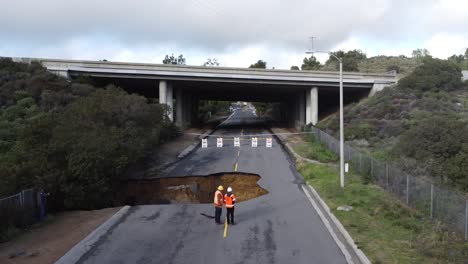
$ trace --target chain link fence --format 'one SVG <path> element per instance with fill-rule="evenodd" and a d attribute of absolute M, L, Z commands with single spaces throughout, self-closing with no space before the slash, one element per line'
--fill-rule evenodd
<path fill-rule="evenodd" d="M 3 198 L 0 198 L 0 231 L 5 231 L 3 230 L 12 227 L 25 227 L 34 223 L 39 220 L 38 195 L 37 191 L 33 189 L 27 189 L 29 190 L 24 190 L 19 193 L 18 194 Z"/>
<path fill-rule="evenodd" d="M 352 168 L 364 177 L 368 177 L 371 181 L 384 189 L 412 208 L 416 209 L 428 217 L 432 219 L 438 220 L 445 225 L 448 231 L 458 233 L 468 241 L 468 199 L 466 195 L 452 189 L 442 186 L 435 185 L 422 177 L 416 177 L 408 174 L 396 167 L 386 162 L 377 160 L 355 149 L 347 144 L 344 144 L 344 155 L 345 161 L 349 162 Z M 339 140 L 315 127 L 309 128 L 314 134 L 316 139 L 328 147 L 328 148 L 339 156 Z"/>

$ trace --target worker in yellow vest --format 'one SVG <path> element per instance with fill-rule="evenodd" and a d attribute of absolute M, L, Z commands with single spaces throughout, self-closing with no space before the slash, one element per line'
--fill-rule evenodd
<path fill-rule="evenodd" d="M 215 215 L 215 222 L 218 224 L 222 224 L 220 220 L 221 219 L 222 209 L 224 201 L 222 192 L 224 189 L 222 185 L 219 185 L 214 195 L 214 199 Z"/>
<path fill-rule="evenodd" d="M 230 224 L 234 225 L 234 206 L 236 202 L 236 198 L 231 187 L 227 187 L 227 192 L 224 197 L 224 200 L 227 211 L 227 220 L 228 224 Z"/>

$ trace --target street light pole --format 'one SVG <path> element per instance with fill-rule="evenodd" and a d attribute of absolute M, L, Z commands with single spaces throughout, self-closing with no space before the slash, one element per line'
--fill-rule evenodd
<path fill-rule="evenodd" d="M 340 112 L 340 134 L 339 138 L 340 144 L 340 187 L 343 188 L 344 186 L 344 124 L 343 101 L 343 69 L 342 58 L 337 56 L 334 53 L 330 52 L 316 51 L 310 50 L 312 51 L 307 51 L 306 54 L 311 54 L 313 56 L 314 52 L 321 53 L 326 53 L 338 60 L 339 64 L 339 82 L 340 108 L 339 112 Z"/>
<path fill-rule="evenodd" d="M 344 188 L 344 123 L 343 102 L 343 71 L 342 58 L 336 58 L 339 60 L 340 78 L 340 130 L 340 187 Z"/>

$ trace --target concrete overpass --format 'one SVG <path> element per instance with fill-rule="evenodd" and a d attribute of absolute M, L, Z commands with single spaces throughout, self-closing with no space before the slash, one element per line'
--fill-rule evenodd
<path fill-rule="evenodd" d="M 193 121 L 197 111 L 198 100 L 221 100 L 246 101 L 279 102 L 284 106 L 281 111 L 284 120 L 293 126 L 299 127 L 305 124 L 316 124 L 321 116 L 324 116 L 337 108 L 339 100 L 339 72 L 276 70 L 191 66 L 94 61 L 47 59 L 33 59 L 39 61 L 50 71 L 64 77 L 73 79 L 82 76 L 88 76 L 101 85 L 114 84 L 131 92 L 135 92 L 151 97 L 159 98 L 159 102 L 168 105 L 172 110 L 169 117 L 180 126 L 187 126 Z M 389 74 L 344 73 L 344 95 L 345 103 L 356 101 L 364 97 L 371 96 L 385 87 L 397 83 L 396 75 Z M 31 58 L 15 58 L 16 61 L 29 62 Z"/>

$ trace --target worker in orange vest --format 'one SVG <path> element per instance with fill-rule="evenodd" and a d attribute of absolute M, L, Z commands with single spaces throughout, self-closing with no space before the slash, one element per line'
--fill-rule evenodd
<path fill-rule="evenodd" d="M 219 185 L 214 195 L 214 199 L 215 215 L 215 222 L 218 224 L 222 224 L 220 220 L 221 218 L 223 204 L 224 200 L 223 199 L 223 195 L 221 191 L 225 190 L 224 189 L 222 185 Z"/>
<path fill-rule="evenodd" d="M 230 224 L 234 225 L 234 206 L 236 202 L 236 198 L 234 194 L 232 193 L 232 189 L 233 188 L 229 187 L 227 188 L 227 192 L 224 197 L 224 200 L 227 211 L 227 220 L 228 224 Z"/>

